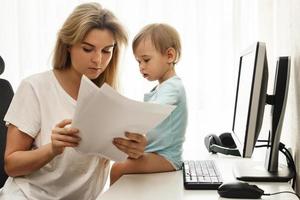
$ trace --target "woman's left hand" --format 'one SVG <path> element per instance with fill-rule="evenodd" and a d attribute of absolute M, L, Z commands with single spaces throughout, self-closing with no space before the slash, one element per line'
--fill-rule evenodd
<path fill-rule="evenodd" d="M 126 132 L 125 135 L 128 138 L 114 138 L 113 143 L 117 148 L 127 154 L 129 158 L 137 159 L 141 157 L 144 153 L 145 148 L 147 144 L 147 140 L 145 135 L 137 133 L 134 133 Z"/>

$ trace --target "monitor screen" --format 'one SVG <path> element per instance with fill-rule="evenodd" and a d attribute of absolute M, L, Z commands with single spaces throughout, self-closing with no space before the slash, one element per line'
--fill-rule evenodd
<path fill-rule="evenodd" d="M 233 137 L 236 143 L 241 155 L 244 157 L 251 157 L 253 150 L 261 128 L 262 123 L 266 97 L 268 80 L 268 69 L 266 55 L 266 48 L 264 43 L 259 42 L 247 49 L 240 57 L 239 71 L 238 78 L 236 93 L 236 97 L 234 115 L 232 131 L 233 131 Z"/>

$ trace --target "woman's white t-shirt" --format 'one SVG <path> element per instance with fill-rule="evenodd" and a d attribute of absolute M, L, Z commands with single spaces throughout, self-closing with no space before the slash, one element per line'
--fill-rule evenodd
<path fill-rule="evenodd" d="M 85 200 L 94 199 L 98 196 L 105 184 L 107 177 L 109 168 L 108 161 L 100 156 L 90 155 L 85 155 L 78 152 L 72 148 L 66 148 L 62 154 L 57 156 L 50 162 L 46 165 L 38 170 L 28 175 L 12 178 L 15 182 L 29 199 L 38 200 L 47 200 L 66 199 L 64 200 L 78 199 Z M 4 120 L 8 123 L 15 125 L 18 129 L 35 139 L 33 148 L 38 148 L 51 142 L 51 132 L 55 125 L 64 119 L 71 119 L 75 110 L 76 102 L 73 98 L 66 93 L 54 75 L 53 71 L 47 71 L 29 77 L 23 80 L 14 96 Z"/>

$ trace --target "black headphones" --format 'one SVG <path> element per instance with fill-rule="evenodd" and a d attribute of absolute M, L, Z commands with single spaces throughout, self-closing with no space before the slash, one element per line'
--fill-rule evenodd
<path fill-rule="evenodd" d="M 219 136 L 215 135 L 216 134 L 211 134 L 205 137 L 204 142 L 206 147 L 209 152 L 216 153 L 220 153 L 228 155 L 241 156 L 241 155 L 237 147 L 231 134 L 232 133 L 225 132 L 227 133 L 223 133 Z"/>

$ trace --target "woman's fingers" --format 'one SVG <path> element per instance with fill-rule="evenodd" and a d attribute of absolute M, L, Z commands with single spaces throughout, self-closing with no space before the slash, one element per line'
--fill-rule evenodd
<path fill-rule="evenodd" d="M 57 124 L 56 127 L 58 127 L 62 128 L 66 126 L 67 125 L 71 124 L 72 120 L 70 119 L 66 119 L 62 121 Z"/>
<path fill-rule="evenodd" d="M 146 139 L 145 135 L 137 133 L 126 132 L 125 135 L 125 136 L 131 140 L 135 141 L 139 143 L 146 141 Z"/>
<path fill-rule="evenodd" d="M 71 135 L 65 134 L 52 134 L 52 139 L 56 141 L 60 141 L 70 143 L 78 144 L 81 139 L 78 135 L 79 134 L 69 134 Z"/>
<path fill-rule="evenodd" d="M 75 128 L 71 128 L 71 127 L 69 128 L 65 127 L 61 128 L 59 127 L 55 127 L 53 130 L 54 133 L 66 135 L 71 135 L 78 134 L 79 132 L 79 130 Z"/>
<path fill-rule="evenodd" d="M 138 158 L 144 154 L 144 150 L 147 144 L 147 140 L 145 136 L 141 134 L 136 133 L 132 133 L 126 132 L 125 134 L 128 139 L 122 138 L 115 138 L 113 142 L 117 148 L 126 153 L 129 157 L 137 159 Z"/>
<path fill-rule="evenodd" d="M 75 128 L 69 127 L 67 126 L 71 124 L 72 120 L 68 119 L 67 119 L 60 122 L 53 128 L 51 136 L 52 146 L 52 152 L 54 152 L 54 154 L 61 154 L 63 151 L 65 147 L 77 147 L 81 139 L 78 134 L 79 134 L 79 130 Z"/>
<path fill-rule="evenodd" d="M 64 148 L 65 147 L 75 147 L 79 144 L 77 143 L 73 143 L 61 141 L 56 140 L 58 141 L 55 141 L 55 145 L 58 147 Z"/>
<path fill-rule="evenodd" d="M 133 158 L 136 159 L 143 155 L 144 152 L 143 151 L 139 151 L 135 149 L 127 148 L 129 147 L 116 142 L 114 142 L 115 146 L 120 150 L 127 154 L 129 158 Z"/>

